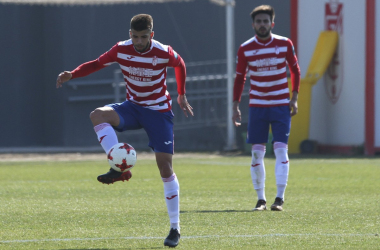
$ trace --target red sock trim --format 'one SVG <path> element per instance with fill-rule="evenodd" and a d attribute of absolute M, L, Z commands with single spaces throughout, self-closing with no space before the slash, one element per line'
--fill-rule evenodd
<path fill-rule="evenodd" d="M 256 144 L 252 145 L 252 150 L 262 151 L 265 152 L 266 148 L 266 146 L 261 144 Z"/>
<path fill-rule="evenodd" d="M 96 125 L 94 128 L 94 129 L 96 133 L 101 130 L 109 126 L 112 126 L 108 123 L 103 123 Z"/>
<path fill-rule="evenodd" d="M 167 178 L 162 178 L 162 181 L 165 182 L 169 182 L 173 181 L 176 177 L 175 173 L 173 173 L 173 175 Z"/>
<path fill-rule="evenodd" d="M 275 142 L 273 146 L 274 149 L 283 148 L 287 149 L 288 147 L 289 146 L 285 143 L 281 142 Z"/>

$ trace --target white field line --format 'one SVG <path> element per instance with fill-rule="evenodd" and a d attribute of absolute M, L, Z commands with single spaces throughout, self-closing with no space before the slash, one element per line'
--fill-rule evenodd
<path fill-rule="evenodd" d="M 347 237 L 360 236 L 358 237 L 367 236 L 378 236 L 375 234 L 265 234 L 263 235 L 216 235 L 194 236 L 182 236 L 181 239 L 187 239 L 210 238 L 253 238 L 274 237 L 278 237 L 309 236 L 315 236 L 338 237 Z M 48 242 L 71 241 L 86 241 L 109 240 L 143 240 L 160 239 L 164 239 L 164 237 L 102 237 L 98 238 L 78 238 L 56 239 L 42 239 L 20 240 L 14 240 L 0 241 L 0 243 L 20 243 L 41 242 Z"/>

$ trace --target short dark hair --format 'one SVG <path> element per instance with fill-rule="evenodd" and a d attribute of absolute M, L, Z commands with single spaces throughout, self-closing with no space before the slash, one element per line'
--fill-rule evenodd
<path fill-rule="evenodd" d="M 140 31 L 148 29 L 152 31 L 153 29 L 153 19 L 151 15 L 147 14 L 139 14 L 132 17 L 130 25 L 130 28 L 136 31 Z"/>
<path fill-rule="evenodd" d="M 253 22 L 254 22 L 255 16 L 258 14 L 263 14 L 261 13 L 268 14 L 270 16 L 271 22 L 274 22 L 275 14 L 275 12 L 273 7 L 269 5 L 262 5 L 253 9 L 253 10 L 250 14 L 251 17 Z"/>

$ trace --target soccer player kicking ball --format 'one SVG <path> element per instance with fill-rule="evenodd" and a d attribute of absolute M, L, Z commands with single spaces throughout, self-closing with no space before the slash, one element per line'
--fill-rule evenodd
<path fill-rule="evenodd" d="M 270 206 L 272 211 L 283 211 L 285 189 L 287 184 L 289 171 L 289 162 L 287 146 L 290 129 L 291 117 L 297 113 L 297 102 L 300 83 L 300 71 L 292 42 L 288 38 L 272 34 L 271 31 L 274 26 L 274 19 L 275 15 L 273 7 L 266 4 L 255 8 L 250 14 L 253 21 L 252 27 L 255 31 L 256 35 L 242 44 L 238 49 L 237 58 L 236 76 L 234 84 L 233 99 L 233 121 L 236 127 L 240 125 L 241 117 L 239 106 L 245 81 L 246 72 L 249 71 L 250 82 L 249 119 L 248 124 L 247 143 L 252 143 L 252 151 L 251 174 L 253 185 L 258 197 L 258 201 L 253 211 L 259 211 L 266 210 L 265 181 L 266 175 L 264 163 L 264 157 L 266 149 L 265 145 L 268 140 L 269 126 L 271 126 L 273 137 L 273 146 L 276 159 L 275 170 L 277 193 L 274 203 Z M 287 64 L 290 70 L 292 85 L 292 99 L 289 93 L 286 69 Z"/>
<path fill-rule="evenodd" d="M 129 35 L 129 40 L 119 42 L 95 60 L 82 64 L 72 71 L 64 71 L 58 75 L 56 86 L 61 87 L 63 83 L 75 78 L 83 77 L 101 69 L 113 63 L 118 63 L 124 76 L 126 87 L 126 100 L 122 103 L 116 103 L 97 108 L 89 114 L 99 141 L 107 155 L 112 146 L 118 143 L 118 138 L 114 130 L 121 131 L 144 128 L 149 138 L 149 146 L 154 150 L 157 164 L 163 181 L 165 198 L 170 221 L 170 232 L 164 242 L 165 246 L 174 247 L 178 245 L 180 237 L 179 212 L 179 183 L 172 166 L 172 157 L 174 148 L 172 101 L 166 86 L 166 67 L 174 67 L 177 83 L 178 96 L 177 101 L 186 116 L 193 115 L 192 108 L 187 101 L 185 94 L 185 88 L 186 70 L 184 61 L 170 46 L 164 45 L 153 39 L 153 20 L 151 16 L 146 14 L 138 14 L 131 19 Z M 98 176 L 98 181 L 107 184 L 111 184 L 117 181 L 129 180 L 132 176 L 130 171 L 122 173 L 116 171 L 111 168 L 108 173 Z"/>

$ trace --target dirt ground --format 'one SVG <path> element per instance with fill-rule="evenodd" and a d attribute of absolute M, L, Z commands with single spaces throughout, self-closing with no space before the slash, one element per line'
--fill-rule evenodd
<path fill-rule="evenodd" d="M 106 160 L 106 155 L 103 153 L 53 153 L 49 154 L 33 153 L 19 154 L 21 153 L 15 153 L 13 154 L 0 154 L 0 162 L 19 161 L 78 161 L 97 160 L 101 161 Z M 216 158 L 223 155 L 217 152 L 215 153 L 175 153 L 173 158 L 185 158 L 189 157 L 206 158 Z M 138 152 L 137 159 L 154 159 L 154 153 L 150 152 Z"/>

